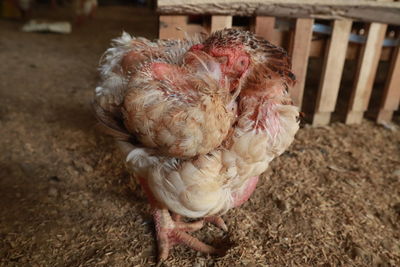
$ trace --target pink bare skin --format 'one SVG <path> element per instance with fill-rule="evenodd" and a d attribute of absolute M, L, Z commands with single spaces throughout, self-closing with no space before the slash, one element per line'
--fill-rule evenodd
<path fill-rule="evenodd" d="M 174 87 L 174 91 L 186 94 L 191 94 L 198 90 L 197 79 L 191 79 L 191 74 L 195 73 L 199 75 L 203 72 L 217 80 L 221 88 L 225 88 L 226 80 L 224 75 L 221 75 L 221 64 L 214 58 L 202 51 L 195 51 L 187 54 L 184 58 L 184 62 L 183 66 L 179 66 L 172 64 L 161 62 L 156 62 L 152 63 L 148 66 L 154 79 L 160 81 L 168 81 L 169 84 Z M 228 108 L 234 112 L 236 111 L 234 105 L 237 103 L 233 102 Z M 190 99 L 186 100 L 190 102 Z"/>
<path fill-rule="evenodd" d="M 247 182 L 247 184 L 246 188 L 241 195 L 234 194 L 233 197 L 234 200 L 233 207 L 237 207 L 241 205 L 247 201 L 250 197 L 254 191 L 259 180 L 259 177 L 257 176 L 253 176 L 255 177 L 251 177 Z"/>
<path fill-rule="evenodd" d="M 247 52 L 244 51 L 244 47 L 239 45 L 234 47 L 215 47 L 209 48 L 199 44 L 191 47 L 190 51 L 196 51 L 200 50 L 205 52 L 211 56 L 217 59 L 220 64 L 222 72 L 229 80 L 232 92 L 237 86 L 240 80 L 249 68 L 250 64 L 250 57 Z"/>
<path fill-rule="evenodd" d="M 187 74 L 183 68 L 175 65 L 170 65 L 172 64 L 157 62 L 159 63 L 152 63 L 151 66 L 152 73 L 154 77 L 155 78 L 159 80 L 172 80 L 174 81 L 179 79 L 177 78 L 182 75 Z"/>

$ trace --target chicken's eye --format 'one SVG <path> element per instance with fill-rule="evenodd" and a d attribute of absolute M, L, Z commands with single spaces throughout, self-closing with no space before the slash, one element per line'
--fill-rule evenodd
<path fill-rule="evenodd" d="M 248 57 L 244 56 L 240 57 L 239 57 L 236 64 L 235 63 L 235 67 L 237 70 L 244 71 L 248 68 L 249 62 L 249 61 Z"/>

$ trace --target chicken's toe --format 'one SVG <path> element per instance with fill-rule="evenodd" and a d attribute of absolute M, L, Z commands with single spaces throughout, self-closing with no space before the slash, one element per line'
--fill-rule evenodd
<path fill-rule="evenodd" d="M 204 217 L 204 219 L 202 220 L 197 221 L 189 223 L 183 222 L 182 220 L 182 216 L 178 214 L 172 212 L 171 216 L 172 220 L 179 225 L 182 229 L 182 230 L 186 227 L 187 230 L 183 230 L 191 232 L 199 230 L 204 226 L 204 222 L 209 222 L 211 223 L 222 230 L 226 232 L 228 231 L 228 228 L 221 216 L 216 216 L 216 215 Z"/>
<path fill-rule="evenodd" d="M 223 219 L 219 216 L 209 216 L 204 218 L 204 221 L 209 222 L 213 224 L 219 228 L 226 232 L 228 231 L 228 228 Z"/>
<path fill-rule="evenodd" d="M 179 244 L 183 244 L 193 249 L 201 252 L 206 253 L 212 254 L 219 253 L 219 250 L 202 242 L 196 238 L 191 236 L 187 233 L 201 229 L 204 223 L 204 220 L 189 223 L 180 221 L 180 218 L 174 216 L 178 221 L 173 221 L 170 215 L 168 210 L 164 209 L 156 209 L 154 212 L 154 216 L 155 222 L 157 239 L 158 245 L 159 261 L 163 261 L 168 258 L 169 250 L 175 245 Z"/>

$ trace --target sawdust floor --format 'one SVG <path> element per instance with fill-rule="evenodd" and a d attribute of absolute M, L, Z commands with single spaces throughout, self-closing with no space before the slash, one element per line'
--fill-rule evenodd
<path fill-rule="evenodd" d="M 0 220 L 0 266 L 154 266 L 156 252 L 152 222 L 145 199 L 138 187 L 130 181 L 122 159 L 110 140 L 97 133 L 89 102 L 98 78 L 96 68 L 100 56 L 109 44 L 109 40 L 119 34 L 122 28 L 132 33 L 154 38 L 157 28 L 155 17 L 144 9 L 100 8 L 96 19 L 69 35 L 22 33 L 18 30 L 22 23 L 11 21 L 0 21 Z M 205 256 L 182 247 L 173 250 L 166 266 L 400 266 L 400 131 L 392 131 L 365 120 L 362 125 L 350 126 L 339 124 L 315 129 L 307 127 L 300 130 L 289 152 L 274 161 L 252 197 L 245 205 L 223 216 L 229 227 L 229 233 L 225 234 L 211 226 L 207 226 L 195 235 L 211 244 L 228 248 L 225 257 Z"/>

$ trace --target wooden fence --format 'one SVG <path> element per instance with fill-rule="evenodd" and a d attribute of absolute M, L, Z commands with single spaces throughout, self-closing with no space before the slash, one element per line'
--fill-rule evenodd
<path fill-rule="evenodd" d="M 373 1 L 358 1 L 365 2 L 359 12 L 349 12 L 354 6 L 347 7 L 345 3 L 354 1 L 334 1 L 337 5 L 329 6 L 329 1 L 325 1 L 323 7 L 314 7 L 306 12 L 300 10 L 308 8 L 295 6 L 300 11 L 291 13 L 280 4 L 278 12 L 274 1 L 244 1 L 234 6 L 225 0 L 222 4 L 216 4 L 211 1 L 199 1 L 204 4 L 182 5 L 173 1 L 159 0 L 158 10 L 161 14 L 160 18 L 159 37 L 164 39 L 173 38 L 183 38 L 186 33 L 204 32 L 208 33 L 224 28 L 237 27 L 250 30 L 270 41 L 287 49 L 292 58 L 292 67 L 298 81 L 296 85 L 290 92 L 295 103 L 301 110 L 306 80 L 308 59 L 312 57 L 322 57 L 323 61 L 321 75 L 312 116 L 312 124 L 316 126 L 329 124 L 331 120 L 331 115 L 335 110 L 346 58 L 358 60 L 344 121 L 348 124 L 353 124 L 361 122 L 368 107 L 380 59 L 390 63 L 378 110 L 375 115 L 377 122 L 382 123 L 391 121 L 393 114 L 399 107 L 400 95 L 400 67 L 399 44 L 399 28 L 394 24 L 400 24 L 400 2 L 386 1 L 382 3 Z M 277 21 L 283 16 L 289 18 L 290 24 L 286 31 L 277 29 Z M 324 44 L 314 37 L 319 32 L 330 36 Z M 243 11 L 241 7 L 242 3 L 247 3 L 248 10 Z M 239 19 L 241 25 L 234 25 L 234 18 Z M 334 13 L 326 11 L 333 6 Z M 365 22 L 356 24 L 353 19 Z M 265 11 L 267 3 L 272 8 Z M 275 12 L 279 15 L 279 19 L 274 16 Z M 392 24 L 388 30 L 388 23 Z M 232 15 L 241 15 L 236 18 Z"/>

